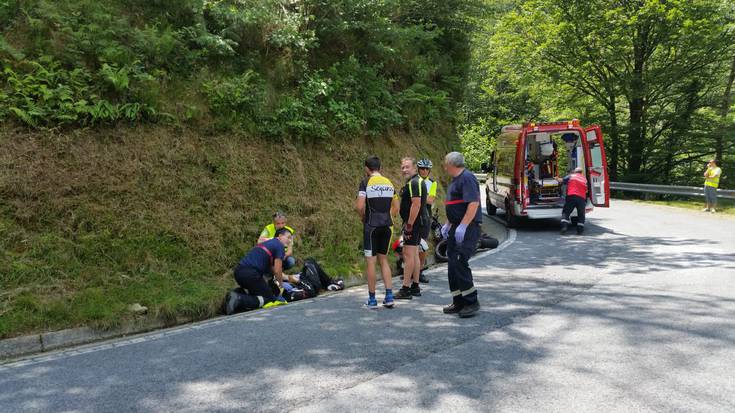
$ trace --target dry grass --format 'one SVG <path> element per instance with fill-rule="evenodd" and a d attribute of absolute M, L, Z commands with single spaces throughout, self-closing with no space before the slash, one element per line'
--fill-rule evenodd
<path fill-rule="evenodd" d="M 298 257 L 315 256 L 335 275 L 344 276 L 362 272 L 360 224 L 352 208 L 365 156 L 376 152 L 384 161 L 386 174 L 399 184 L 399 160 L 403 155 L 428 156 L 437 161 L 448 149 L 447 132 L 431 136 L 396 134 L 381 138 L 363 138 L 306 145 L 284 142 L 264 142 L 236 135 L 206 134 L 190 129 L 154 127 L 121 128 L 58 133 L 3 129 L 0 141 L 0 337 L 80 325 L 113 326 L 127 319 L 126 306 L 137 302 L 149 307 L 153 317 L 171 321 L 183 318 L 200 319 L 215 314 L 224 291 L 233 284 L 227 272 L 253 244 L 261 228 L 276 208 L 286 212 L 297 231 L 296 250 Z"/>

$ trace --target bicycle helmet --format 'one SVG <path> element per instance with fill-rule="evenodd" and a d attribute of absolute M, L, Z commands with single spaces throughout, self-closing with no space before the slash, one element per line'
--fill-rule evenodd
<path fill-rule="evenodd" d="M 417 162 L 417 166 L 418 168 L 422 168 L 431 169 L 433 166 L 432 161 L 428 159 L 422 159 Z"/>

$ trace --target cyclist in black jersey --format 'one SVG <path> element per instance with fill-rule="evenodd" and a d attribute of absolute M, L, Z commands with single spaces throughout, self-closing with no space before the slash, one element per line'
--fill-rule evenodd
<path fill-rule="evenodd" d="M 429 224 L 423 226 L 421 237 L 425 240 L 428 246 L 431 223 L 432 209 L 437 191 L 437 182 L 429 177 L 433 165 L 432 161 L 428 159 L 422 159 L 417 162 L 418 169 L 418 173 L 421 178 L 427 192 L 426 206 L 427 214 L 429 218 Z M 429 280 L 424 273 L 424 269 L 426 264 L 426 252 L 423 248 L 419 248 L 420 267 L 419 282 L 428 284 Z"/>
<path fill-rule="evenodd" d="M 402 233 L 403 239 L 404 276 L 402 288 L 396 293 L 395 298 L 400 299 L 410 299 L 421 295 L 419 284 L 420 262 L 418 249 L 421 239 L 422 227 L 429 224 L 427 212 L 425 207 L 427 194 L 425 187 L 417 171 L 416 159 L 407 157 L 401 160 L 401 170 L 403 175 L 407 180 L 406 184 L 401 190 L 400 214 L 404 224 Z"/>
<path fill-rule="evenodd" d="M 366 307 L 373 309 L 378 307 L 375 296 L 377 280 L 376 271 L 376 262 L 380 263 L 382 277 L 386 290 L 383 306 L 390 308 L 394 306 L 394 298 L 392 292 L 392 276 L 387 257 L 392 234 L 392 217 L 398 209 L 398 205 L 394 187 L 390 180 L 380 174 L 381 165 L 380 160 L 377 156 L 372 156 L 365 159 L 364 167 L 366 176 L 360 184 L 356 204 L 356 208 L 364 225 L 363 240 L 369 295 Z"/>

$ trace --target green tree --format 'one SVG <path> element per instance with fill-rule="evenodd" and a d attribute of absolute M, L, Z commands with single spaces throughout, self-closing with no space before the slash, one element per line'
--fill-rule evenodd
<path fill-rule="evenodd" d="M 684 173 L 682 169 L 691 169 L 691 163 L 715 152 L 711 131 L 722 122 L 709 123 L 712 107 L 725 108 L 724 75 L 731 65 L 734 40 L 732 3 L 722 0 L 669 1 L 649 0 L 625 1 L 601 0 L 526 0 L 505 9 L 493 29 L 488 55 L 505 64 L 487 63 L 500 68 L 501 78 L 512 79 L 512 89 L 529 91 L 529 106 L 542 105 L 541 118 L 563 117 L 573 109 L 588 116 L 585 121 L 602 121 L 607 137 L 610 167 L 612 177 L 638 181 L 680 181 Z"/>

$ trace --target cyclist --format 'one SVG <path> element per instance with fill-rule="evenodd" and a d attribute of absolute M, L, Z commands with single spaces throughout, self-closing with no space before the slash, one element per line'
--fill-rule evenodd
<path fill-rule="evenodd" d="M 395 295 L 395 299 L 410 299 L 414 296 L 422 296 L 419 285 L 420 261 L 418 252 L 423 226 L 428 226 L 429 222 L 425 205 L 427 192 L 417 170 L 416 159 L 407 157 L 401 160 L 401 171 L 407 182 L 401 191 L 400 214 L 404 222 L 402 231 L 404 244 L 403 248 L 404 266 L 404 274 L 402 287 Z"/>
<path fill-rule="evenodd" d="M 385 297 L 382 303 L 384 307 L 391 308 L 394 304 L 394 297 L 392 291 L 392 276 L 387 257 L 392 233 L 392 216 L 399 209 L 394 187 L 391 181 L 380 174 L 381 166 L 380 159 L 376 156 L 369 156 L 364 163 L 365 177 L 360 184 L 355 207 L 364 225 L 363 240 L 368 286 L 368 300 L 365 304 L 367 308 L 374 309 L 378 306 L 375 296 L 377 280 L 376 271 L 376 262 L 379 262 L 385 289 Z"/>
<path fill-rule="evenodd" d="M 429 219 L 431 219 L 432 213 L 432 207 L 436 198 L 437 186 L 437 182 L 433 180 L 429 177 L 433 164 L 431 160 L 427 159 L 422 159 L 417 162 L 418 172 L 419 175 L 422 179 L 427 192 L 426 203 L 426 208 Z M 419 282 L 424 283 L 430 282 L 424 273 L 424 271 L 426 264 L 426 252 L 423 248 L 419 248 L 420 268 Z M 422 227 L 423 231 L 421 235 L 428 245 L 431 226 L 429 221 L 429 224 Z"/>

